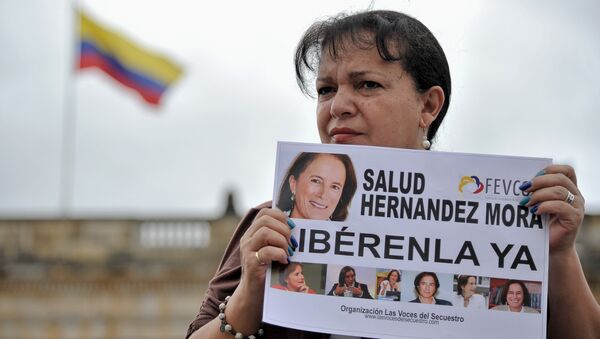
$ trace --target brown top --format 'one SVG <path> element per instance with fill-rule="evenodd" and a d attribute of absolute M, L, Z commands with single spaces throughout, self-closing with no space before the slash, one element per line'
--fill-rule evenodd
<path fill-rule="evenodd" d="M 232 295 L 240 280 L 241 275 L 240 254 L 239 244 L 242 237 L 253 221 L 260 209 L 271 207 L 271 201 L 260 205 L 250 210 L 241 221 L 234 233 L 225 251 L 224 255 L 214 276 L 210 282 L 202 303 L 198 314 L 195 319 L 190 325 L 187 332 L 186 339 L 196 330 L 218 316 L 219 312 L 218 306 L 228 295 Z M 282 338 L 301 339 L 325 339 L 329 338 L 329 334 L 316 333 L 286 328 L 268 324 L 263 324 L 263 328 L 266 333 L 260 338 L 269 339 L 278 339 Z"/>

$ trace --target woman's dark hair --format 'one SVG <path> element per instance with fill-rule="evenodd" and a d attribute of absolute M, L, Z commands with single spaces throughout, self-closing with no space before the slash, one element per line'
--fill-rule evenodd
<path fill-rule="evenodd" d="M 338 286 L 342 286 L 345 285 L 345 277 L 347 273 L 351 271 L 354 273 L 355 277 L 355 284 L 356 282 L 356 274 L 355 269 L 349 266 L 345 266 L 340 270 L 338 282 Z"/>
<path fill-rule="evenodd" d="M 478 279 L 475 276 L 471 275 L 459 275 L 457 279 L 457 295 L 463 295 L 463 287 L 467 285 L 468 281 L 468 279 L 472 277 L 473 278 L 476 280 Z"/>
<path fill-rule="evenodd" d="M 393 272 L 396 272 L 398 277 L 398 283 L 400 280 L 400 272 L 397 270 L 394 269 L 390 271 L 389 272 L 386 279 L 389 281 L 390 281 L 390 277 Z"/>
<path fill-rule="evenodd" d="M 428 128 L 428 140 L 433 140 L 444 118 L 449 106 L 451 91 L 451 80 L 449 68 L 445 53 L 429 29 L 418 20 L 405 14 L 393 11 L 368 11 L 350 15 L 344 13 L 322 21 L 317 21 L 307 30 L 297 46 L 295 56 L 295 65 L 296 77 L 299 87 L 306 94 L 312 97 L 311 82 L 321 60 L 322 54 L 326 51 L 334 60 L 343 53 L 346 43 L 351 42 L 354 46 L 365 49 L 376 47 L 379 54 L 382 59 L 389 62 L 398 62 L 407 73 L 411 76 L 415 83 L 416 90 L 421 93 L 437 85 L 443 89 L 445 100 L 437 117 Z"/>
<path fill-rule="evenodd" d="M 357 188 L 357 182 L 353 164 L 349 156 L 345 154 L 323 153 L 302 152 L 298 155 L 289 168 L 282 182 L 279 197 L 276 206 L 283 211 L 292 211 L 294 204 L 291 189 L 289 183 L 289 179 L 293 176 L 297 181 L 301 173 L 320 155 L 330 155 L 338 159 L 343 163 L 345 170 L 345 180 L 340 199 L 334 211 L 331 216 L 331 221 L 341 221 L 345 220 L 348 214 L 348 209 L 353 196 Z"/>
<path fill-rule="evenodd" d="M 285 280 L 289 275 L 291 273 L 299 266 L 302 267 L 302 264 L 301 264 L 297 262 L 290 262 L 289 264 L 284 266 L 280 266 L 279 279 L 279 283 L 282 285 L 287 287 L 287 283 Z"/>
<path fill-rule="evenodd" d="M 509 280 L 503 285 L 501 295 L 501 301 L 503 305 L 507 305 L 507 296 L 510 285 L 515 284 L 519 284 L 521 287 L 523 291 L 523 305 L 526 306 L 530 307 L 531 297 L 529 292 L 526 286 L 523 281 L 517 280 Z"/>
<path fill-rule="evenodd" d="M 436 274 L 432 272 L 421 272 L 415 277 L 414 282 L 415 292 L 416 290 L 417 295 L 420 295 L 418 288 L 420 282 L 425 276 L 429 276 L 433 277 L 435 283 L 436 289 L 436 293 L 435 291 L 434 295 L 437 294 L 440 285 L 439 280 Z"/>

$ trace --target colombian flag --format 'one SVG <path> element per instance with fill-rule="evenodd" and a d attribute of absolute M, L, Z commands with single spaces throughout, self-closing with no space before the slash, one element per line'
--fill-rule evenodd
<path fill-rule="evenodd" d="M 82 13 L 78 12 L 80 23 L 80 47 L 79 68 L 98 67 L 123 85 L 137 91 L 149 104 L 158 105 L 162 95 L 165 91 L 181 74 L 181 68 L 171 62 L 163 56 L 139 47 L 120 35 L 95 23 Z"/>

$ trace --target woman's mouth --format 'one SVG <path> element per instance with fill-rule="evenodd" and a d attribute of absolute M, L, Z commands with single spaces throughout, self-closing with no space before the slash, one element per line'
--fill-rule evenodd
<path fill-rule="evenodd" d="M 333 128 L 329 133 L 329 134 L 332 139 L 334 143 L 338 143 L 342 144 L 351 142 L 352 139 L 357 136 L 361 135 L 363 134 L 359 132 L 349 128 Z"/>
<path fill-rule="evenodd" d="M 310 200 L 309 203 L 314 207 L 320 209 L 326 209 L 327 207 L 327 205 L 322 204 L 315 201 Z"/>

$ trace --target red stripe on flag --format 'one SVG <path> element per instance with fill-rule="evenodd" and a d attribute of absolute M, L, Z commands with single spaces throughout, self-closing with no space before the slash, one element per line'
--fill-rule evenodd
<path fill-rule="evenodd" d="M 92 53 L 87 53 L 80 55 L 80 59 L 79 68 L 82 69 L 86 68 L 97 67 L 125 86 L 136 91 L 149 103 L 155 105 L 159 104 L 162 93 L 141 86 L 124 75 L 112 66 L 100 55 Z"/>

